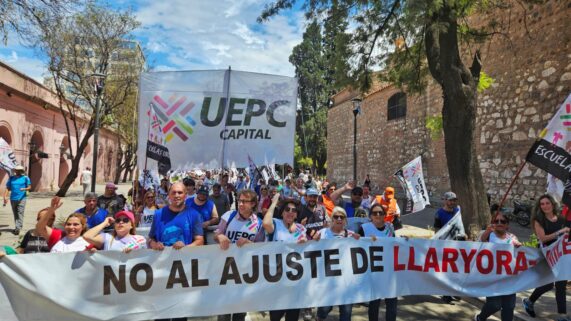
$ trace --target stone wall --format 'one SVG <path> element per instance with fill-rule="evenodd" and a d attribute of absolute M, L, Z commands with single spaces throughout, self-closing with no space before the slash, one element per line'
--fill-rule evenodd
<path fill-rule="evenodd" d="M 563 30 L 571 30 L 571 4 L 566 1 L 549 1 L 544 5 L 524 8 L 518 5 L 493 15 L 487 15 L 485 19 L 495 18 L 509 24 L 506 37 L 498 35 L 479 47 L 482 53 L 483 70 L 495 80 L 493 86 L 479 95 L 476 144 L 486 189 L 497 199 L 503 194 L 539 132 L 571 91 L 571 66 L 570 33 Z M 362 108 L 363 112 L 357 119 L 357 151 L 358 179 L 362 182 L 368 173 L 377 189 L 389 185 L 399 185 L 391 176 L 398 168 L 418 155 L 422 156 L 427 187 L 435 197 L 449 188 L 448 172 L 444 150 L 444 138 L 433 140 L 425 126 L 427 116 L 439 115 L 442 107 L 442 91 L 433 82 L 422 96 L 408 96 L 406 118 L 387 121 L 387 99 L 399 90 L 386 84 L 378 84 L 367 94 L 361 95 L 346 89 L 334 97 L 334 104 L 328 115 L 328 179 L 344 182 L 352 177 L 353 118 L 351 98 L 358 96 L 363 98 Z M 545 191 L 545 173 L 531 165 L 526 165 L 515 185 L 512 196 L 527 199 L 534 197 Z M 476 45 L 465 51 L 465 61 L 469 63 Z M 475 16 L 472 21 L 476 26 L 486 20 Z"/>

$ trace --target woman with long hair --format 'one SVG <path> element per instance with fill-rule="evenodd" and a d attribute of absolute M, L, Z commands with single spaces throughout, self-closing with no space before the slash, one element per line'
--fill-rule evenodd
<path fill-rule="evenodd" d="M 135 221 L 133 213 L 126 211 L 119 211 L 114 217 L 108 217 L 100 224 L 87 231 L 84 235 L 85 240 L 100 250 L 113 250 L 122 251 L 127 253 L 133 250 L 147 248 L 145 236 L 136 235 Z M 111 233 L 102 233 L 103 230 L 112 225 L 115 227 Z"/>
<path fill-rule="evenodd" d="M 536 203 L 531 216 L 531 226 L 540 242 L 541 246 L 548 246 L 554 242 L 562 235 L 569 233 L 569 227 L 565 227 L 565 220 L 560 214 L 560 209 L 558 204 L 552 196 L 548 194 L 543 194 Z M 558 321 L 565 321 L 569 320 L 566 315 L 566 288 L 567 280 L 562 280 L 554 283 L 550 283 L 535 289 L 529 298 L 523 299 L 523 306 L 528 315 L 535 317 L 534 303 L 545 293 L 549 291 L 555 287 L 557 308 L 559 316 Z"/>
<path fill-rule="evenodd" d="M 139 227 L 151 227 L 153 219 L 155 212 L 158 208 L 156 204 L 156 196 L 153 191 L 149 190 L 144 194 L 143 203 L 137 210 L 135 224 Z"/>
<path fill-rule="evenodd" d="M 520 247 L 522 245 L 514 234 L 508 232 L 509 226 L 509 218 L 505 216 L 501 211 L 496 213 L 492 213 L 492 219 L 491 223 L 480 237 L 480 241 L 498 244 L 511 244 L 516 247 Z M 505 295 L 486 297 L 486 302 L 479 313 L 474 318 L 475 321 L 485 321 L 493 314 L 501 310 L 501 321 L 512 321 L 514 316 L 514 311 L 516 299 L 516 293 Z"/>
<path fill-rule="evenodd" d="M 90 244 L 81 237 L 87 228 L 87 224 L 85 215 L 78 213 L 74 213 L 68 216 L 65 222 L 63 231 L 59 229 L 48 226 L 48 222 L 51 217 L 55 215 L 55 211 L 63 204 L 60 200 L 57 196 L 52 198 L 50 206 L 45 213 L 40 213 L 40 218 L 36 225 L 36 234 L 47 240 L 48 247 L 50 248 L 50 252 L 55 253 L 73 252 L 86 250 Z"/>

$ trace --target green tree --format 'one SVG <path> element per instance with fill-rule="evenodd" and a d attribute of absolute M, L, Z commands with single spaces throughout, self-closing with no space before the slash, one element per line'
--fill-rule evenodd
<path fill-rule="evenodd" d="M 72 166 L 56 195 L 64 196 L 78 175 L 80 161 L 89 140 L 94 133 L 96 116 L 97 96 L 100 97 L 100 112 L 101 128 L 112 125 L 116 120 L 114 116 L 119 109 L 123 109 L 135 93 L 140 67 L 135 64 L 112 64 L 113 56 L 121 53 L 122 45 L 131 38 L 131 32 L 139 25 L 131 11 L 114 11 L 98 5 L 90 3 L 82 10 L 61 18 L 52 20 L 41 26 L 41 32 L 35 41 L 36 48 L 48 57 L 47 66 L 51 77 L 51 81 L 59 98 L 60 111 L 65 121 Z M 71 137 L 75 137 L 75 145 L 72 144 Z M 104 75 L 104 79 L 94 75 Z"/>
<path fill-rule="evenodd" d="M 323 0 L 304 0 L 308 18 L 330 19 L 335 5 L 342 7 L 349 13 L 348 20 L 354 24 L 355 28 L 350 41 L 352 67 L 349 76 L 364 93 L 371 87 L 374 68 L 381 68 L 380 77 L 412 93 L 421 92 L 426 86 L 429 73 L 443 90 L 442 125 L 445 137 L 445 152 L 447 159 L 451 187 L 462 201 L 464 223 L 482 225 L 488 222 L 489 214 L 484 187 L 475 149 L 475 136 L 476 106 L 481 65 L 479 50 L 473 51 L 469 68 L 461 57 L 461 43 L 477 44 L 489 35 L 501 33 L 501 25 L 491 20 L 487 26 L 476 30 L 468 24 L 468 16 L 496 8 L 509 8 L 508 1 L 463 0 L 428 1 L 422 0 L 341 0 L 337 1 Z M 260 23 L 284 9 L 292 8 L 297 0 L 279 0 L 267 6 L 258 19 Z"/>

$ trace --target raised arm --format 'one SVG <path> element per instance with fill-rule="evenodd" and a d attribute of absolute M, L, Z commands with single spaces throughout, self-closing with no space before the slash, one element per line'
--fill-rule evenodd
<path fill-rule="evenodd" d="M 113 217 L 106 217 L 104 221 L 98 225 L 88 230 L 83 234 L 83 238 L 89 243 L 93 245 L 98 249 L 102 248 L 104 241 L 104 237 L 101 233 L 104 229 L 110 226 L 115 221 Z"/>
<path fill-rule="evenodd" d="M 351 191 L 355 186 L 355 183 L 351 181 L 349 182 L 348 182 L 342 187 L 338 189 L 330 195 L 331 200 L 335 203 L 340 196 L 347 191 Z"/>
<path fill-rule="evenodd" d="M 37 222 L 35 230 L 38 236 L 40 236 L 47 240 L 48 240 L 51 234 L 53 229 L 48 226 L 48 222 L 52 214 L 55 218 L 55 211 L 63 205 L 59 197 L 56 196 L 51 199 L 50 207 L 44 212 L 40 213 L 40 217 Z"/>
<path fill-rule="evenodd" d="M 277 206 L 280 197 L 279 193 L 277 193 L 272 197 L 272 202 L 266 214 L 263 219 L 263 228 L 264 228 L 266 232 L 270 234 L 274 232 L 274 227 L 273 220 L 274 212 Z"/>

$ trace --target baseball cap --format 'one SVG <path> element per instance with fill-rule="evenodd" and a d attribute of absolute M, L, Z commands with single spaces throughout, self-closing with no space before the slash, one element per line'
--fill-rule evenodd
<path fill-rule="evenodd" d="M 445 193 L 444 194 L 443 199 L 446 200 L 452 200 L 457 199 L 457 198 L 456 194 L 450 191 Z"/>
<path fill-rule="evenodd" d="M 117 189 L 117 186 L 113 183 L 112 182 L 108 182 L 105 186 L 106 189 Z"/>
<path fill-rule="evenodd" d="M 389 199 L 394 198 L 394 194 L 395 192 L 393 187 L 386 187 L 385 190 L 384 194 L 387 199 Z"/>
<path fill-rule="evenodd" d="M 197 194 L 200 194 L 208 196 L 209 194 L 209 190 L 208 186 L 204 185 L 203 185 L 198 189 Z"/>
<path fill-rule="evenodd" d="M 23 166 L 22 165 L 18 165 L 14 167 L 14 170 L 20 171 L 24 171 L 25 170 Z"/>
<path fill-rule="evenodd" d="M 306 195 L 311 196 L 317 196 L 319 195 L 318 191 L 314 188 L 310 188 L 306 190 Z"/>
<path fill-rule="evenodd" d="M 118 211 L 114 216 L 115 220 L 116 219 L 122 216 L 129 218 L 129 219 L 131 222 L 135 222 L 134 215 L 132 212 L 126 211 Z"/>

